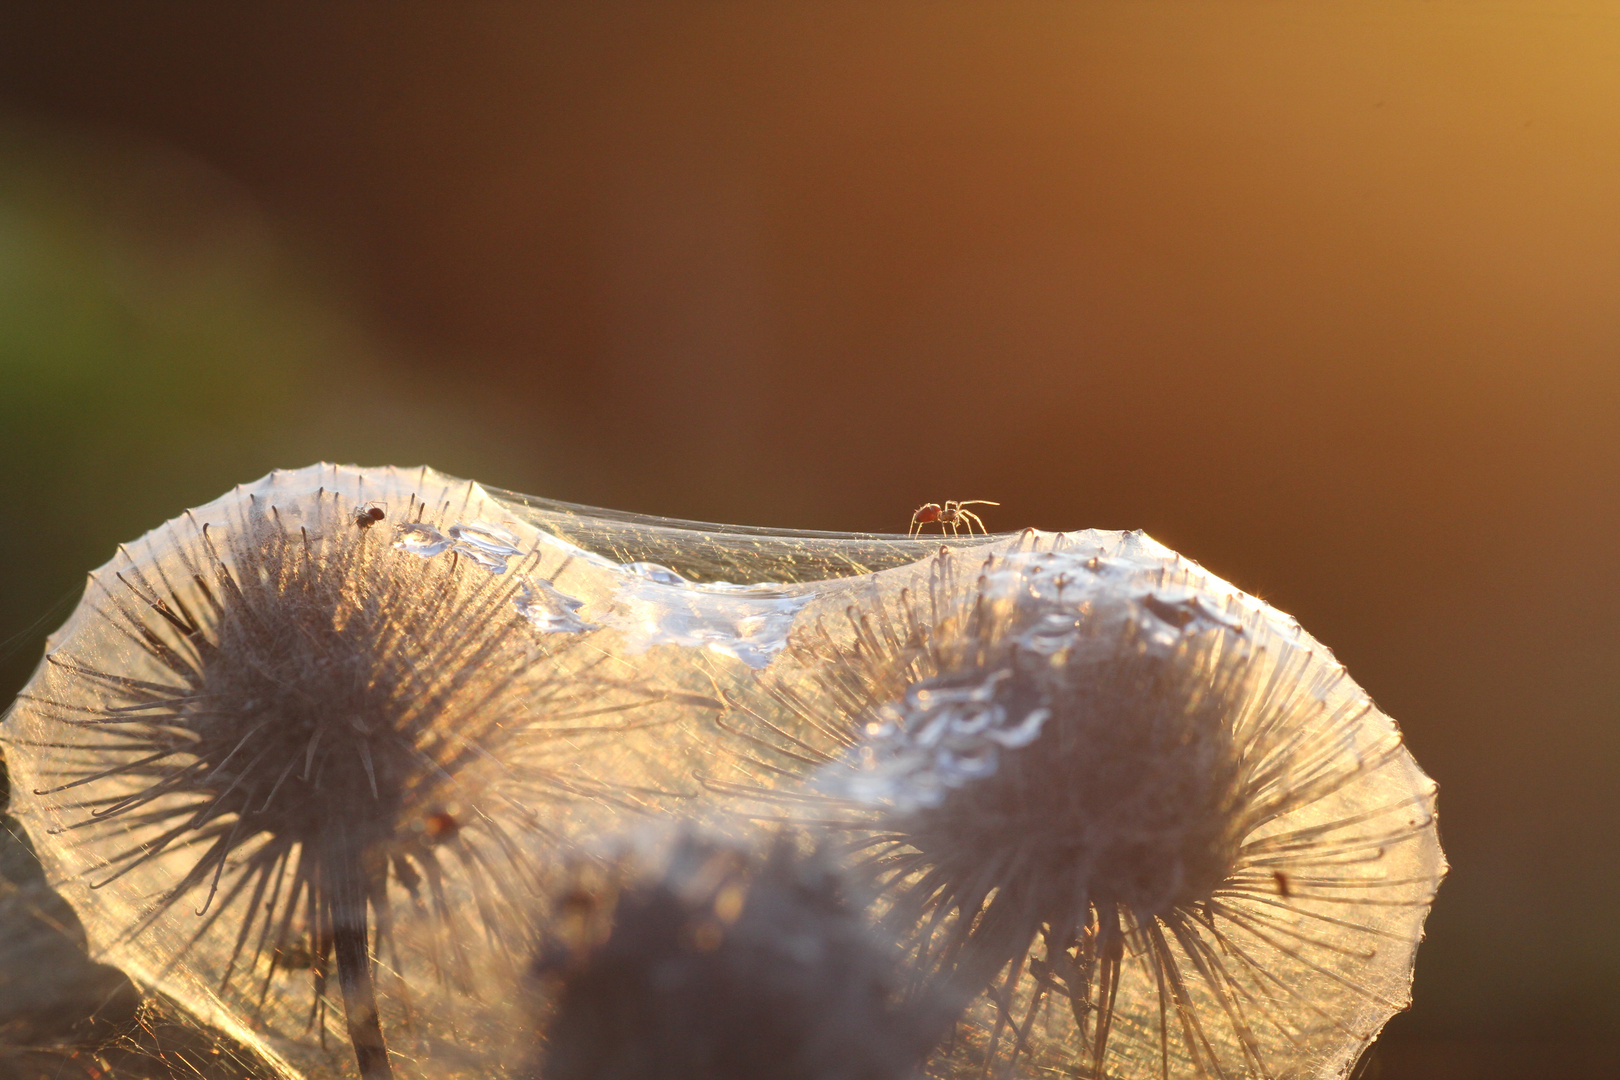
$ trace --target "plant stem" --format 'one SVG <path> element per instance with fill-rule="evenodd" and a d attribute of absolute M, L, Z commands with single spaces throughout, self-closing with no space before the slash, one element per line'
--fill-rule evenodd
<path fill-rule="evenodd" d="M 331 867 L 332 894 L 331 907 L 333 947 L 344 1004 L 347 1029 L 362 1080 L 394 1080 L 381 1027 L 372 977 L 366 898 L 361 874 L 351 860 L 335 860 L 340 864 Z"/>

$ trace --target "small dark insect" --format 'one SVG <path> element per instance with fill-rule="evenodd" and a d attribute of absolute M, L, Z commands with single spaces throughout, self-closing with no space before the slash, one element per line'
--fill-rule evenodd
<path fill-rule="evenodd" d="M 308 970 L 314 966 L 315 960 L 306 941 L 302 938 L 284 942 L 275 949 L 275 960 L 278 967 L 287 970 Z"/>
<path fill-rule="evenodd" d="M 1284 899 L 1289 899 L 1292 895 L 1291 883 L 1288 875 L 1284 872 L 1280 870 L 1275 870 L 1273 875 L 1279 896 Z"/>
<path fill-rule="evenodd" d="M 963 508 L 972 505 L 983 505 L 1000 506 L 998 502 L 985 500 L 947 501 L 943 504 L 928 503 L 918 508 L 913 514 L 908 535 L 920 534 L 924 525 L 937 523 L 943 536 L 947 524 L 953 534 L 958 534 L 961 525 L 966 524 L 972 536 L 975 527 L 987 536 L 988 531 L 978 515 Z"/>
<path fill-rule="evenodd" d="M 430 813 L 426 816 L 424 824 L 424 837 L 430 843 L 441 843 L 454 839 L 461 826 L 449 812 L 441 809 Z"/>
<path fill-rule="evenodd" d="M 365 529 L 369 528 L 384 519 L 386 510 L 384 504 L 372 502 L 357 509 L 355 522 L 358 528 Z"/>

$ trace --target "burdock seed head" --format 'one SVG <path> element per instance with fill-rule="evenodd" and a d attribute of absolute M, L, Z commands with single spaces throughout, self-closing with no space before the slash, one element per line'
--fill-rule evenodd
<path fill-rule="evenodd" d="M 476 487 L 428 472 L 315 467 L 247 485 L 150 533 L 91 576 L 84 601 L 60 633 L 5 725 L 15 803 L 55 881 L 78 909 L 98 950 L 279 1061 L 284 1054 L 312 1073 L 388 1077 L 392 1058 L 411 1057 L 426 1072 L 445 1045 L 478 1041 L 477 1015 L 457 1011 L 506 965 L 521 968 L 532 952 L 529 915 L 538 854 L 556 833 L 583 826 L 615 796 L 589 769 L 589 747 L 638 696 L 597 678 L 584 651 L 569 649 L 585 630 L 532 540 Z M 331 1001 L 340 999 L 353 1061 L 323 1055 Z"/>
<path fill-rule="evenodd" d="M 582 865 L 552 905 L 548 936 L 531 972 L 541 1022 L 530 1075 L 545 1080 L 909 1080 L 948 1023 L 937 995 L 904 995 L 899 954 L 867 925 L 862 908 L 824 853 L 802 851 L 802 841 L 782 834 L 764 855 L 741 843 L 682 831 L 658 850 Z"/>
<path fill-rule="evenodd" d="M 1417 768 L 1395 728 L 1325 650 L 1291 620 L 1137 533 L 1029 534 L 974 554 L 942 552 L 915 568 L 874 575 L 798 630 L 784 660 L 728 725 L 743 738 L 738 765 L 753 781 L 714 783 L 718 790 L 760 796 L 841 830 L 890 909 L 889 925 L 907 928 L 920 967 L 964 991 L 982 991 L 979 1023 L 964 1026 L 938 1069 L 1043 1069 L 1087 1077 L 1341 1077 L 1392 1013 L 1405 1006 L 1422 922 L 1445 867 L 1434 825 L 1434 785 Z M 783 784 L 783 775 L 809 779 L 808 790 Z"/>

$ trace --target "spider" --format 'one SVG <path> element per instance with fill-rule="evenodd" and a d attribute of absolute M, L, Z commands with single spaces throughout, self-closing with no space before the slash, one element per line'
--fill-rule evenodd
<path fill-rule="evenodd" d="M 942 536 L 948 524 L 953 534 L 958 534 L 960 525 L 966 523 L 971 536 L 976 525 L 981 533 L 988 535 L 988 531 L 977 514 L 962 508 L 972 505 L 983 505 L 1000 506 L 998 502 L 983 500 L 947 501 L 943 504 L 928 503 L 918 508 L 913 514 L 908 535 L 920 534 L 924 525 L 938 523 Z"/>

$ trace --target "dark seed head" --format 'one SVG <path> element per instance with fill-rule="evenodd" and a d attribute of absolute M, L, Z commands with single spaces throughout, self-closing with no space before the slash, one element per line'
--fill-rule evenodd
<path fill-rule="evenodd" d="M 1409 758 L 1393 725 L 1297 624 L 1137 534 L 1027 535 L 968 568 L 951 553 L 853 585 L 834 613 L 809 622 L 753 704 L 744 759 L 762 767 L 754 795 L 833 822 L 890 908 L 890 925 L 906 931 L 919 965 L 965 991 L 985 990 L 979 1026 L 964 1029 L 945 1068 L 982 1069 L 986 1060 L 1109 1076 L 1276 1076 L 1353 1058 L 1405 999 L 1423 916 L 1444 868 L 1433 826 L 1433 786 Z M 826 761 L 808 777 L 820 803 L 774 779 Z"/>
<path fill-rule="evenodd" d="M 435 476 L 320 468 L 272 476 L 151 533 L 98 574 L 9 720 L 10 761 L 28 826 L 98 946 L 142 979 L 157 983 L 213 1020 L 253 1029 L 262 1049 L 318 1056 L 329 1022 L 352 1042 L 363 1077 L 390 1075 L 382 1028 L 405 1023 L 418 1047 L 454 1036 L 479 982 L 526 961 L 535 864 L 548 838 L 612 789 L 558 753 L 579 754 L 580 736 L 559 742 L 578 703 L 587 702 L 593 723 L 638 699 L 597 680 L 571 634 L 542 634 L 516 605 L 529 580 L 542 578 L 541 557 L 484 544 L 477 559 L 398 547 L 393 529 L 352 527 L 382 519 L 359 504 L 383 496 L 408 525 L 442 534 L 500 510 L 472 485 L 439 485 Z M 341 997 L 345 1023 L 327 1016 L 326 1001 Z"/>
<path fill-rule="evenodd" d="M 937 997 L 905 993 L 895 952 L 874 935 L 824 856 L 804 854 L 785 837 L 763 858 L 735 845 L 684 836 L 674 844 L 659 867 L 637 869 L 634 863 L 589 875 L 566 890 L 554 908 L 551 934 L 532 970 L 545 1017 L 535 1076 L 551 1080 L 901 1080 L 913 1076 L 932 1043 L 948 1027 Z"/>

